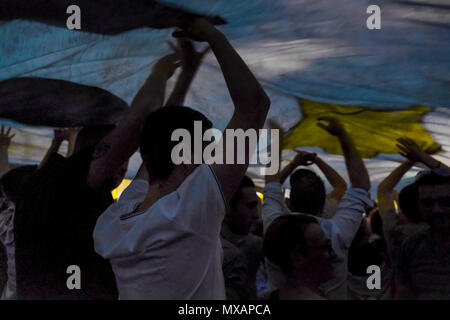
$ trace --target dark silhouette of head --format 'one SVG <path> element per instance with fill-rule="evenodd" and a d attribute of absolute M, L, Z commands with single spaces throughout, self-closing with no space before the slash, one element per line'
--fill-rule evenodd
<path fill-rule="evenodd" d="M 201 113 L 188 107 L 180 106 L 168 106 L 152 112 L 147 118 L 141 136 L 140 152 L 149 175 L 149 179 L 166 179 L 172 172 L 175 166 L 171 158 L 172 150 L 179 142 L 177 141 L 171 141 L 172 133 L 177 129 L 186 129 L 190 134 L 193 139 L 194 135 L 194 121 L 202 121 L 202 135 L 208 129 L 212 128 L 212 123 Z M 194 143 L 192 143 L 191 148 L 192 154 L 194 149 Z"/>
<path fill-rule="evenodd" d="M 75 146 L 74 153 L 77 153 L 82 150 L 86 148 L 95 146 L 108 134 L 115 129 L 116 125 L 101 125 L 99 126 L 86 126 L 81 129 L 77 136 Z"/>
<path fill-rule="evenodd" d="M 255 186 L 252 180 L 248 176 L 244 176 L 240 184 L 238 189 L 230 201 L 230 209 L 225 216 L 224 221 L 233 233 L 241 235 L 246 235 L 249 233 L 252 226 L 259 218 L 259 210 L 260 200 L 256 194 Z"/>
<path fill-rule="evenodd" d="M 263 245 L 263 253 L 270 261 L 278 265 L 286 276 L 297 277 L 305 277 L 311 279 L 318 283 L 322 283 L 329 280 L 332 275 L 332 260 L 335 255 L 330 242 L 325 236 L 315 217 L 301 214 L 289 214 L 278 217 L 270 226 L 266 232 Z"/>
<path fill-rule="evenodd" d="M 417 187 L 418 199 L 418 203 L 417 207 L 420 215 L 427 224 L 437 233 L 445 235 L 450 234 L 450 176 L 440 175 L 430 171 L 428 174 L 423 175 L 414 183 Z"/>
<path fill-rule="evenodd" d="M 398 198 L 398 204 L 402 214 L 410 221 L 414 223 L 418 223 L 424 221 L 418 210 L 418 192 L 417 185 L 413 183 L 404 187 L 400 192 Z"/>
<path fill-rule="evenodd" d="M 304 213 L 319 216 L 321 215 L 325 204 L 326 192 L 324 184 L 321 178 L 314 173 L 313 171 L 305 169 L 297 169 L 290 177 L 290 182 L 291 188 L 289 204 L 291 210 L 295 212 Z"/>
<path fill-rule="evenodd" d="M 37 170 L 38 166 L 36 165 L 27 165 L 11 169 L 3 175 L 0 179 L 0 184 L 2 192 L 7 199 L 15 203 L 17 203 L 26 190 L 27 190 L 26 185 L 33 173 Z"/>

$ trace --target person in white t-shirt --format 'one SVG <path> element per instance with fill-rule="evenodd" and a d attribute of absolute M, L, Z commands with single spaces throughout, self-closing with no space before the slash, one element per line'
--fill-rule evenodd
<path fill-rule="evenodd" d="M 141 154 L 144 166 L 133 182 L 127 189 L 117 203 L 110 206 L 98 219 L 94 232 L 95 251 L 111 262 L 118 286 L 120 299 L 225 299 L 225 290 L 222 269 L 222 250 L 220 240 L 220 231 L 227 205 L 238 187 L 249 164 L 205 165 L 183 164 L 175 165 L 171 158 L 172 149 L 179 143 L 171 141 L 172 131 L 182 128 L 188 130 L 193 137 L 194 121 L 201 121 L 203 130 L 211 128 L 212 124 L 204 115 L 188 107 L 168 106 L 155 111 L 147 117 L 141 136 Z M 195 40 L 208 42 L 222 69 L 235 109 L 227 129 L 262 129 L 270 104 L 269 99 L 249 69 L 228 42 L 224 35 L 205 20 L 196 19 L 185 23 L 185 28 L 173 34 L 177 37 L 187 37 Z M 148 176 L 143 180 L 145 168 Z"/>

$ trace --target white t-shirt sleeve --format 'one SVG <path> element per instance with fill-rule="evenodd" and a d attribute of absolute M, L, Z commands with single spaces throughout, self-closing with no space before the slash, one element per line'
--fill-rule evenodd
<path fill-rule="evenodd" d="M 118 200 L 120 202 L 136 200 L 143 200 L 145 197 L 147 193 L 148 189 L 148 183 L 146 180 L 142 179 L 136 179 L 131 182 L 131 184 L 123 191 Z"/>
<path fill-rule="evenodd" d="M 175 210 L 161 210 L 167 218 L 173 221 L 181 228 L 209 238 L 213 237 L 215 240 L 220 233 L 221 224 L 226 212 L 227 206 L 220 184 L 213 170 L 210 166 L 203 164 L 196 168 L 194 172 L 186 178 L 176 192 L 176 200 L 177 202 Z"/>

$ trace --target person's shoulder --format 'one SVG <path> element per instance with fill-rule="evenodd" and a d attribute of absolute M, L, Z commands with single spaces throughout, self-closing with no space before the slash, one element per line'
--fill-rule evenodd
<path fill-rule="evenodd" d="M 232 262 L 240 259 L 244 257 L 242 250 L 240 249 L 230 241 L 225 238 L 222 235 L 221 239 L 221 243 L 224 256 L 223 259 L 223 266 L 227 265 Z"/>
<path fill-rule="evenodd" d="M 227 209 L 228 205 L 226 200 L 222 189 L 221 184 L 216 175 L 213 169 L 210 165 L 205 164 L 201 164 L 186 178 L 176 191 L 180 198 L 191 194 L 195 195 L 196 198 L 200 197 L 204 197 L 204 200 L 208 202 L 220 200 Z"/>

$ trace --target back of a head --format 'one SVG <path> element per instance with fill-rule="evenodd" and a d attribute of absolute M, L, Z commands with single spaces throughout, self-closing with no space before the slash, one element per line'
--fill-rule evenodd
<path fill-rule="evenodd" d="M 311 216 L 300 214 L 289 214 L 281 216 L 274 220 L 267 230 L 264 237 L 263 250 L 264 255 L 272 262 L 279 266 L 286 275 L 290 275 L 291 271 L 290 254 L 298 248 L 308 246 L 305 237 L 306 228 L 311 224 L 316 224 L 318 223 L 317 219 Z M 306 254 L 306 247 L 304 250 L 298 249 L 300 253 Z"/>
<path fill-rule="evenodd" d="M 434 172 L 432 171 L 426 171 L 418 177 L 414 183 L 418 188 L 422 186 L 434 186 L 447 184 L 450 185 L 450 176 L 446 175 L 442 175 Z"/>
<path fill-rule="evenodd" d="M 326 192 L 324 184 L 321 178 L 314 173 L 313 171 L 305 169 L 299 169 L 290 176 L 291 193 L 290 191 L 290 208 L 292 211 L 319 216 L 322 212 L 325 202 L 326 196 Z"/>
<path fill-rule="evenodd" d="M 159 109 L 151 113 L 147 118 L 143 129 L 141 135 L 140 151 L 145 163 L 150 178 L 164 179 L 168 177 L 174 168 L 174 164 L 171 158 L 172 149 L 180 142 L 176 141 L 171 141 L 172 133 L 177 129 L 186 129 L 190 134 L 194 138 L 194 121 L 202 121 L 202 137 L 205 130 L 212 128 L 212 123 L 201 113 L 188 107 L 180 106 L 169 106 Z M 192 142 L 191 148 L 193 152 L 194 145 Z"/>
<path fill-rule="evenodd" d="M 83 149 L 97 145 L 105 136 L 115 129 L 116 125 L 100 125 L 98 126 L 86 126 L 81 129 L 77 136 L 74 153 L 76 153 Z"/>
<path fill-rule="evenodd" d="M 32 174 L 37 170 L 38 166 L 36 165 L 28 165 L 24 166 L 21 166 L 10 170 L 3 175 L 0 179 L 0 184 L 4 194 L 11 202 L 17 203 L 22 195 L 26 190 L 25 186 Z"/>
<path fill-rule="evenodd" d="M 420 214 L 417 207 L 418 205 L 418 189 L 416 183 L 411 184 L 406 186 L 400 191 L 398 199 L 398 204 L 400 209 L 405 217 L 409 220 L 414 223 L 418 223 L 424 221 Z"/>

